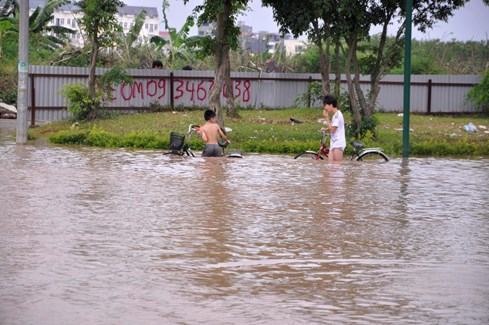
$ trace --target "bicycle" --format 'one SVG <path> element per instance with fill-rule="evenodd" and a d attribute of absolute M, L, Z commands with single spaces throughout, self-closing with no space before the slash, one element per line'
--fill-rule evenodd
<path fill-rule="evenodd" d="M 389 157 L 385 154 L 381 148 L 365 148 L 363 144 L 360 141 L 356 140 L 351 143 L 354 150 L 350 159 L 356 161 L 376 161 L 385 162 L 389 161 Z M 323 160 L 329 156 L 329 148 L 326 144 L 327 132 L 325 131 L 321 131 L 322 135 L 320 147 L 317 151 L 307 150 L 303 152 L 296 155 L 294 159 L 302 158 L 306 158 L 318 160 Z"/>

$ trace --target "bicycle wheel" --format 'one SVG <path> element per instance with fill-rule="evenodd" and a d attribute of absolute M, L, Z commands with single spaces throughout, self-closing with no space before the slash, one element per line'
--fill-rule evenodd
<path fill-rule="evenodd" d="M 316 152 L 310 151 L 305 151 L 295 156 L 294 159 L 307 159 L 312 160 L 310 159 L 317 160 L 323 160 L 324 158 Z"/>
<path fill-rule="evenodd" d="M 360 154 L 356 159 L 356 161 L 373 162 L 385 162 L 389 161 L 389 158 L 383 152 L 379 151 L 368 151 L 366 152 L 360 153 Z"/>

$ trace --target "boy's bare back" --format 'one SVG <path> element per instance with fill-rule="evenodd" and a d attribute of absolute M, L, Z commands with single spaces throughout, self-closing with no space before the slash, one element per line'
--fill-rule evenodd
<path fill-rule="evenodd" d="M 201 126 L 199 131 L 201 132 L 203 140 L 208 144 L 218 144 L 218 139 L 222 138 L 226 139 L 218 124 L 213 122 L 207 122 L 202 126 Z"/>

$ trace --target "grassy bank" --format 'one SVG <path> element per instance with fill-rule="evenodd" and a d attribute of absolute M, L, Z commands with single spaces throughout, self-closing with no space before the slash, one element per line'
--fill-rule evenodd
<path fill-rule="evenodd" d="M 202 111 L 189 111 L 187 112 L 169 112 L 123 115 L 108 119 L 85 123 L 72 127 L 70 122 L 58 122 L 29 130 L 31 138 L 47 137 L 51 142 L 61 144 L 79 144 L 104 147 L 121 147 L 159 149 L 168 148 L 170 130 L 185 133 L 189 124 L 202 124 Z M 319 129 L 322 125 L 317 121 L 321 116 L 321 111 L 317 109 L 285 109 L 283 110 L 245 110 L 240 112 L 242 118 L 234 120 L 226 119 L 226 125 L 234 130 L 229 134 L 232 142 L 230 148 L 245 152 L 272 153 L 296 153 L 308 149 L 316 149 L 320 138 Z M 433 116 L 411 115 L 411 153 L 415 156 L 428 156 L 489 157 L 489 133 L 489 118 L 485 116 Z M 369 146 L 381 146 L 390 156 L 400 156 L 402 151 L 402 117 L 396 114 L 378 113 L 377 117 L 379 121 L 377 139 L 368 136 L 362 140 Z M 470 122 L 488 127 L 476 133 L 466 133 L 462 126 Z M 202 141 L 196 137 L 189 140 L 192 147 L 197 150 L 202 149 Z M 305 123 L 291 125 L 289 120 L 290 116 Z M 350 116 L 346 115 L 347 123 Z"/>

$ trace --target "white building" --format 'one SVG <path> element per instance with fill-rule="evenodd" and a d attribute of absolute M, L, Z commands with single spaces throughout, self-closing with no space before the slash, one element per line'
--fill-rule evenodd
<path fill-rule="evenodd" d="M 198 26 L 198 36 L 211 36 L 214 34 L 216 27 L 215 23 L 211 22 L 212 23 L 203 23 L 202 25 Z"/>
<path fill-rule="evenodd" d="M 140 33 L 139 40 L 141 42 L 147 42 L 154 35 L 159 35 L 159 19 L 158 12 L 156 7 L 151 7 L 129 6 L 125 5 L 119 8 L 118 13 L 116 17 L 120 24 L 124 33 L 127 33 L 134 24 L 136 16 L 143 10 L 146 12 L 146 18 Z M 75 32 L 71 37 L 71 44 L 79 47 L 83 46 L 84 42 L 83 32 L 78 25 L 78 20 L 83 16 L 79 8 L 72 4 L 67 4 L 55 10 L 53 16 L 52 25 L 62 26 L 74 30 Z M 30 15 L 37 7 L 41 7 L 45 5 L 45 0 L 30 0 Z"/>
<path fill-rule="evenodd" d="M 307 47 L 307 45 L 304 41 L 297 39 L 285 39 L 283 41 L 286 53 L 286 55 L 294 55 L 299 54 L 305 51 Z"/>
<path fill-rule="evenodd" d="M 307 43 L 304 41 L 297 39 L 281 39 L 281 40 L 273 42 L 269 42 L 268 45 L 268 53 L 272 54 L 276 52 L 274 51 L 281 50 L 285 50 L 285 52 L 287 56 L 291 56 L 302 53 L 303 52 L 307 49 Z"/>

